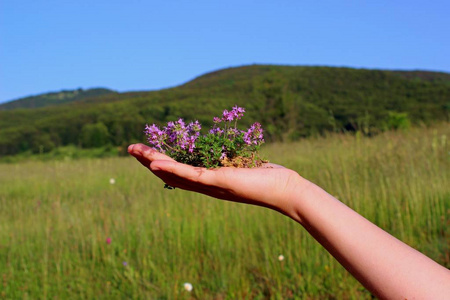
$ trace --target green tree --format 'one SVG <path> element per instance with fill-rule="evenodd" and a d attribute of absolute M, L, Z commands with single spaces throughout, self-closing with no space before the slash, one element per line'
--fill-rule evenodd
<path fill-rule="evenodd" d="M 81 134 L 81 143 L 82 147 L 87 148 L 91 148 L 104 146 L 109 144 L 109 135 L 108 128 L 101 122 L 93 124 L 87 124 L 83 126 Z"/>
<path fill-rule="evenodd" d="M 54 142 L 52 141 L 51 136 L 47 133 L 37 133 L 33 138 L 31 144 L 31 149 L 33 153 L 45 153 L 51 151 L 55 146 Z"/>
<path fill-rule="evenodd" d="M 388 129 L 396 129 L 394 130 L 401 129 L 408 129 L 410 126 L 410 121 L 407 113 L 403 112 L 402 113 L 396 112 L 389 112 L 388 114 L 387 123 Z"/>

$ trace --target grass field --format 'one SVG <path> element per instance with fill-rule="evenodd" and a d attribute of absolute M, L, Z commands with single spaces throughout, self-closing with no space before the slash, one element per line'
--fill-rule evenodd
<path fill-rule="evenodd" d="M 13 299 L 278 299 L 364 299 L 372 296 L 355 280 L 299 225 L 282 215 L 262 208 L 221 201 L 179 190 L 165 190 L 161 182 L 131 158 L 106 158 L 43 162 L 35 161 L 0 165 L 0 298 Z M 449 145 L 450 127 L 447 123 L 431 128 L 416 128 L 400 132 L 388 132 L 372 138 L 344 135 L 338 135 L 306 140 L 293 144 L 270 144 L 263 149 L 264 157 L 293 169 L 319 185 L 370 220 L 448 268 L 450 264 L 450 149 Z M 186 281 L 194 286 L 190 293 L 182 287 Z"/>

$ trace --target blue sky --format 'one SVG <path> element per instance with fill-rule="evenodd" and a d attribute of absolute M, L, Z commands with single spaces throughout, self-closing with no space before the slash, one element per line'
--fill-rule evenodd
<path fill-rule="evenodd" d="M 15 0 L 0 2 L 0 102 L 45 92 L 79 88 L 106 87 L 120 91 L 153 90 L 179 85 L 207 72 L 227 67 L 251 64 L 317 65 L 342 66 L 361 68 L 450 71 L 450 1 L 344 1 L 267 1 L 263 0 L 255 1 L 189 1 L 97 0 L 91 1 Z"/>

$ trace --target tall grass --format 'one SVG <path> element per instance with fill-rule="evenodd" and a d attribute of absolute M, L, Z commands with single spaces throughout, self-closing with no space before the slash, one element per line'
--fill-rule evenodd
<path fill-rule="evenodd" d="M 161 182 L 131 158 L 106 158 L 69 161 L 27 162 L 0 165 L 0 297 L 11 299 L 192 299 L 250 299 L 371 298 L 370 294 L 295 222 L 277 213 L 262 208 L 215 200 L 208 197 L 179 190 L 165 190 Z M 449 247 L 450 186 L 449 181 L 450 152 L 448 139 L 450 132 L 448 124 L 430 128 L 418 128 L 402 132 L 390 132 L 371 138 L 356 136 L 338 135 L 306 140 L 293 144 L 272 144 L 263 149 L 264 155 L 272 161 L 293 169 L 319 185 L 370 220 L 445 266 L 450 268 Z M 192 293 L 183 289 L 183 282 L 193 283 Z M 110 178 L 115 178 L 115 184 L 110 184 Z M 277 260 L 281 253 L 285 260 Z M 112 243 L 105 242 L 109 236 Z"/>

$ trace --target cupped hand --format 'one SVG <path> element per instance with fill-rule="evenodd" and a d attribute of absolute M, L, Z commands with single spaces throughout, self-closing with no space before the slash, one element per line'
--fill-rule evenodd
<path fill-rule="evenodd" d="M 215 169 L 208 169 L 199 167 L 195 167 L 177 162 L 171 158 L 143 144 L 134 144 L 129 146 L 128 151 L 134 157 L 144 166 L 170 186 L 200 193 L 213 197 L 226 200 L 268 207 L 289 215 L 293 215 L 293 206 L 292 202 L 295 194 L 305 180 L 295 172 L 291 170 L 275 164 L 266 164 L 262 167 L 249 169 L 224 167 Z"/>

